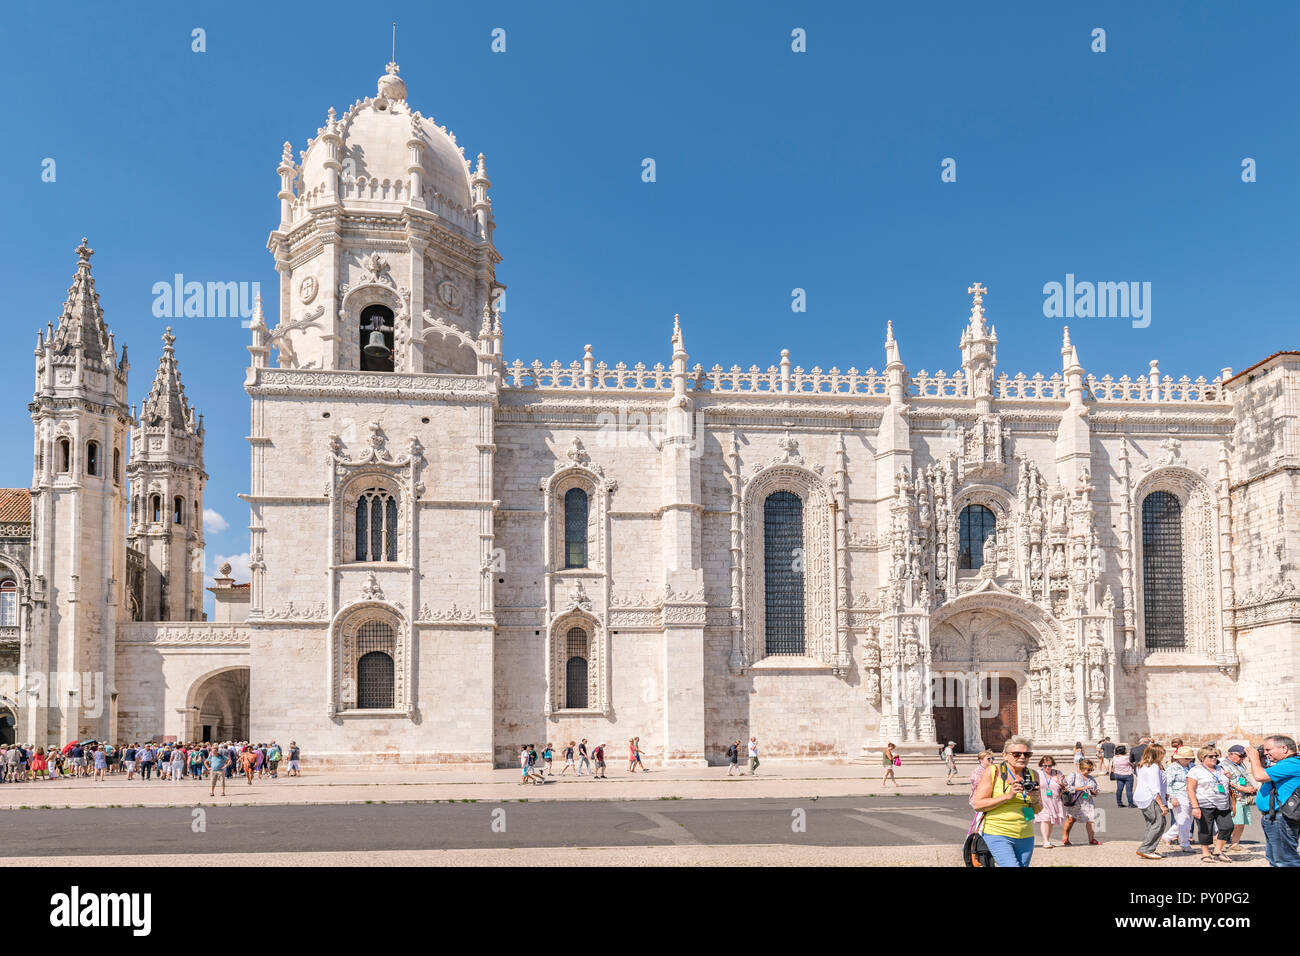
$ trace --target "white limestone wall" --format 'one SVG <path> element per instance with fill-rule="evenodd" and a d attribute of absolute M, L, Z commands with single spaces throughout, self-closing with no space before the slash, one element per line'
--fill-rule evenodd
<path fill-rule="evenodd" d="M 143 742 L 169 736 L 185 740 L 197 733 L 192 715 L 185 713 L 203 701 L 195 697 L 205 679 L 232 669 L 252 667 L 247 630 L 241 626 L 199 622 L 180 623 L 132 622 L 119 625 L 117 633 L 115 690 L 118 694 L 116 729 L 110 732 L 114 742 Z M 257 686 L 258 674 L 250 671 L 254 690 Z M 112 712 L 106 701 L 105 713 Z"/>

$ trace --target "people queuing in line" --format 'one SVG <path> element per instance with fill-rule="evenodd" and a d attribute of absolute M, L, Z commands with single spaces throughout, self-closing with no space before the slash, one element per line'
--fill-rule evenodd
<path fill-rule="evenodd" d="M 100 784 L 122 775 L 127 781 L 144 780 L 176 782 L 186 779 L 203 780 L 211 774 L 207 759 L 216 750 L 224 755 L 223 769 L 228 777 L 237 764 L 251 785 L 254 778 L 278 779 L 278 770 L 283 758 L 283 748 L 274 740 L 269 743 L 235 742 L 134 742 L 117 746 L 97 741 L 74 741 L 61 748 L 0 743 L 0 782 L 11 783 L 84 778 Z M 289 776 L 300 776 L 300 751 L 295 741 L 290 743 Z"/>

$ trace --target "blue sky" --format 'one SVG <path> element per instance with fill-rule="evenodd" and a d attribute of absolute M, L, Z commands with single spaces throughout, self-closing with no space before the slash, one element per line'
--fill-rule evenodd
<path fill-rule="evenodd" d="M 10 119 L 0 167 L 7 190 L 0 257 L 13 348 L 0 355 L 0 396 L 12 453 L 0 461 L 0 486 L 30 483 L 30 401 L 34 332 L 59 315 L 82 234 L 96 251 L 94 270 L 110 327 L 131 348 L 131 400 L 146 396 L 169 320 L 188 393 L 208 422 L 208 504 L 230 527 L 208 532 L 208 561 L 246 551 L 247 399 L 241 387 L 248 335 L 236 319 L 155 319 L 152 286 L 179 273 L 200 281 L 258 281 L 272 302 L 277 278 L 264 241 L 278 220 L 276 163 L 286 138 L 297 153 L 334 108 L 371 94 L 389 56 L 390 21 L 399 21 L 398 57 L 413 106 L 452 128 L 469 155 L 487 154 L 507 298 L 506 357 L 570 363 L 590 341 L 599 361 L 669 362 L 672 315 L 680 312 L 692 362 L 768 366 L 788 346 L 797 365 L 881 367 L 885 320 L 893 319 L 908 370 L 954 369 L 973 280 L 989 287 L 986 308 L 999 333 L 999 371 L 1058 371 L 1061 320 L 1043 317 L 1044 283 L 1077 280 L 1151 282 L 1151 325 L 1138 329 L 1128 319 L 1075 318 L 1070 331 L 1088 372 L 1136 375 L 1157 357 L 1164 373 L 1212 377 L 1225 364 L 1240 369 L 1279 349 L 1296 348 L 1296 264 L 1300 259 L 1300 139 L 1295 61 L 1300 13 L 1294 3 L 891 4 L 697 3 L 315 3 L 300 8 L 205 0 L 192 3 L 62 4 L 56 19 L 33 5 L 6 12 L 0 62 Z M 956 160 L 957 182 L 940 182 L 943 159 Z M 806 30 L 807 53 L 791 51 L 792 29 Z M 491 52 L 492 29 L 506 30 L 506 53 Z M 1242 183 L 1243 158 L 1256 160 L 1257 182 Z M 807 312 L 790 311 L 794 288 L 806 290 Z M 206 30 L 206 53 L 191 51 L 193 28 Z M 656 160 L 656 183 L 641 181 L 644 158 Z M 1091 52 L 1096 27 L 1106 30 L 1106 53 Z M 56 181 L 41 181 L 44 159 L 55 159 Z"/>

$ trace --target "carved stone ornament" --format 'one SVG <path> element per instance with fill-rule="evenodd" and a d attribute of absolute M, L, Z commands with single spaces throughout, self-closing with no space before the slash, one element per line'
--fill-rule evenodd
<path fill-rule="evenodd" d="M 363 281 L 369 283 L 395 286 L 395 282 L 390 274 L 390 265 L 379 253 L 372 253 L 361 258 L 361 265 L 366 274 Z"/>
<path fill-rule="evenodd" d="M 318 292 L 319 286 L 318 280 L 313 275 L 308 275 L 301 281 L 299 290 L 301 301 L 305 304 L 309 304 L 315 299 Z"/>
<path fill-rule="evenodd" d="M 368 576 L 366 583 L 362 587 L 360 593 L 362 600 L 373 601 L 382 601 L 386 599 L 383 591 L 376 578 L 375 574 L 372 571 Z"/>

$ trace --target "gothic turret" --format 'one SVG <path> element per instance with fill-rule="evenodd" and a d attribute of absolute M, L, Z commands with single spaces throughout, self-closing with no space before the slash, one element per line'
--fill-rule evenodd
<path fill-rule="evenodd" d="M 119 358 L 95 288 L 90 259 L 93 254 L 84 237 L 77 251 L 77 269 L 56 326 L 52 325 L 37 339 L 35 391 L 30 407 L 34 430 L 32 509 L 33 618 L 30 646 L 22 648 L 19 667 L 25 690 L 21 721 L 32 741 L 68 740 L 110 734 L 110 709 L 104 696 L 113 693 L 115 624 L 125 613 L 125 557 L 126 493 L 122 465 L 131 418 L 126 402 L 128 367 L 124 347 Z"/>
<path fill-rule="evenodd" d="M 204 426 L 186 398 L 174 352 L 175 337 L 169 327 L 163 337 L 164 347 L 152 387 L 141 408 L 138 425 L 132 432 L 131 455 L 127 470 L 130 483 L 132 513 L 128 538 L 131 546 L 145 556 L 145 571 L 137 616 L 144 620 L 201 620 L 203 596 L 203 493 L 206 476 L 203 469 Z"/>

